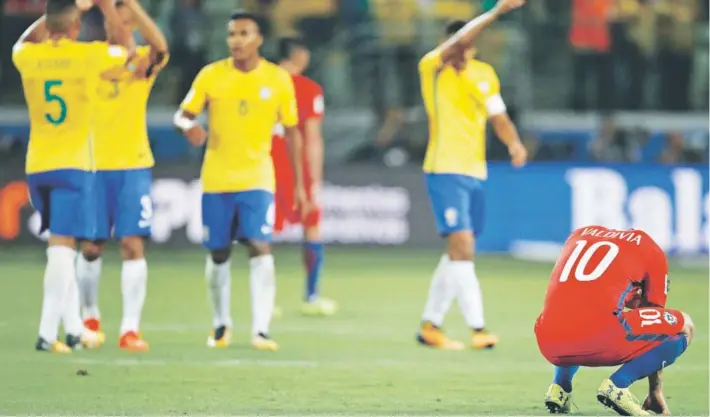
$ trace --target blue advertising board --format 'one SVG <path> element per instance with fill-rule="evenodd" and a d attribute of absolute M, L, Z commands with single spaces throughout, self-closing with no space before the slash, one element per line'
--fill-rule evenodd
<path fill-rule="evenodd" d="M 480 251 L 508 251 L 523 247 L 529 250 L 553 248 L 563 243 L 571 231 L 579 227 L 595 224 L 617 228 L 634 228 L 646 230 L 667 251 L 673 253 L 694 254 L 708 252 L 708 212 L 710 205 L 708 198 L 708 165 L 611 164 L 538 163 L 517 170 L 506 164 L 491 164 L 486 189 L 486 231 L 477 243 Z"/>

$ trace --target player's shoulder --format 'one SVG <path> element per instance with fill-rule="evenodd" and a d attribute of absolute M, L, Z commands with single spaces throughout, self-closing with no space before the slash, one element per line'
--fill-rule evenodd
<path fill-rule="evenodd" d="M 310 78 L 304 75 L 298 74 L 292 75 L 294 85 L 315 93 L 322 91 L 322 87 L 317 82 Z"/>
<path fill-rule="evenodd" d="M 197 78 L 201 78 L 201 82 L 208 82 L 216 77 L 218 77 L 223 74 L 227 73 L 231 68 L 232 62 L 227 58 L 211 62 L 203 67 L 199 72 Z"/>
<path fill-rule="evenodd" d="M 492 76 L 497 77 L 497 73 L 495 69 L 491 64 L 475 59 L 470 62 L 470 64 L 473 70 L 480 74 L 487 76 Z"/>

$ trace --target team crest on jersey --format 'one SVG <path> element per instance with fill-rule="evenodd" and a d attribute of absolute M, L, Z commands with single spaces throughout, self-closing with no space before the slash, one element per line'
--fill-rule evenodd
<path fill-rule="evenodd" d="M 270 98 L 271 96 L 271 90 L 267 87 L 263 87 L 260 91 L 259 93 L 260 97 L 262 100 L 266 100 Z"/>
<path fill-rule="evenodd" d="M 677 322 L 677 318 L 673 314 L 669 312 L 665 312 L 664 315 L 664 320 L 670 325 L 675 325 Z"/>

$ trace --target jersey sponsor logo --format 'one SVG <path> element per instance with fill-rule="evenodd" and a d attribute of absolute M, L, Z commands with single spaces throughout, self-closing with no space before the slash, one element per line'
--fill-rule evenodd
<path fill-rule="evenodd" d="M 664 320 L 670 325 L 674 325 L 678 323 L 677 319 L 674 314 L 673 314 L 669 312 L 665 312 L 663 316 Z"/>

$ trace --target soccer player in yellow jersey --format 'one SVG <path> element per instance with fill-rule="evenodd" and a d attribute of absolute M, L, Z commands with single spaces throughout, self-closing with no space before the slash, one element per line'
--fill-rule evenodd
<path fill-rule="evenodd" d="M 94 148 L 97 173 L 95 192 L 98 218 L 97 241 L 82 243 L 82 253 L 77 262 L 77 272 L 85 327 L 95 331 L 100 331 L 100 313 L 98 305 L 99 282 L 101 271 L 101 255 L 106 241 L 113 236 L 120 240 L 120 250 L 122 258 L 121 285 L 123 300 L 123 316 L 120 329 L 119 348 L 131 351 L 148 351 L 149 345 L 140 337 L 139 324 L 146 293 L 148 271 L 144 253 L 144 238 L 149 236 L 151 219 L 153 211 L 150 193 L 152 182 L 151 168 L 154 163 L 147 135 L 146 112 L 149 95 L 158 74 L 167 61 L 168 46 L 165 37 L 137 0 L 118 0 L 116 7 L 124 25 L 132 29 L 138 29 L 148 45 L 137 47 L 137 55 L 129 68 L 123 67 L 99 83 Z"/>
<path fill-rule="evenodd" d="M 213 331 L 208 340 L 209 347 L 225 347 L 229 345 L 232 322 L 230 311 L 230 291 L 231 283 L 229 259 L 233 239 L 246 245 L 250 258 L 250 276 L 252 315 L 252 346 L 261 350 L 275 350 L 279 347 L 268 335 L 275 302 L 275 274 L 270 242 L 274 221 L 274 199 L 275 175 L 271 157 L 272 131 L 277 122 L 285 127 L 285 137 L 290 146 L 295 178 L 295 201 L 304 211 L 308 210 L 303 182 L 301 150 L 295 94 L 291 77 L 287 71 L 261 58 L 259 49 L 263 42 L 257 18 L 249 13 L 237 12 L 229 19 L 227 42 L 231 57 L 209 64 L 200 71 L 174 119 L 175 124 L 193 145 L 203 145 L 208 135 L 195 119 L 208 104 L 209 139 L 202 169 L 202 216 L 204 231 L 204 244 L 209 251 L 206 268 L 206 278 L 213 311 Z"/>
<path fill-rule="evenodd" d="M 94 183 L 92 146 L 97 87 L 101 76 L 106 72 L 125 65 L 131 53 L 132 38 L 122 25 L 112 0 L 97 0 L 111 29 L 112 34 L 122 46 L 112 46 L 102 43 L 82 43 L 76 41 L 81 27 L 81 11 L 74 0 L 48 0 L 46 7 L 46 13 L 24 33 L 13 48 L 13 61 L 21 75 L 30 118 L 30 138 L 26 162 L 27 179 L 33 206 L 42 216 L 42 229 L 50 232 L 44 281 L 44 293 L 37 350 L 64 353 L 71 352 L 71 348 L 80 346 L 95 347 L 103 342 L 101 335 L 84 328 L 81 320 L 75 268 L 76 244 L 78 239 L 93 238 L 96 232 L 96 218 L 92 201 L 92 190 Z M 66 344 L 57 340 L 60 321 L 64 324 L 67 340 Z"/>
<path fill-rule="evenodd" d="M 456 298 L 467 324 L 472 330 L 471 341 L 473 348 L 493 347 L 499 339 L 485 330 L 481 290 L 474 268 L 475 237 L 482 232 L 484 203 L 482 183 L 486 178 L 485 135 L 486 123 L 489 119 L 498 137 L 507 145 L 514 166 L 523 166 L 528 155 L 521 143 L 516 129 L 506 112 L 506 107 L 500 95 L 497 75 L 491 66 L 473 59 L 473 42 L 483 28 L 505 13 L 522 5 L 525 0 L 499 0 L 494 9 L 469 22 L 453 22 L 446 27 L 447 40 L 420 60 L 419 66 L 422 94 L 429 120 L 429 140 L 424 166 L 428 191 L 439 233 L 447 238 L 447 253 L 443 255 L 435 271 L 417 339 L 422 344 L 444 349 L 463 349 L 465 344 L 449 339 L 440 328 L 451 302 Z"/>

